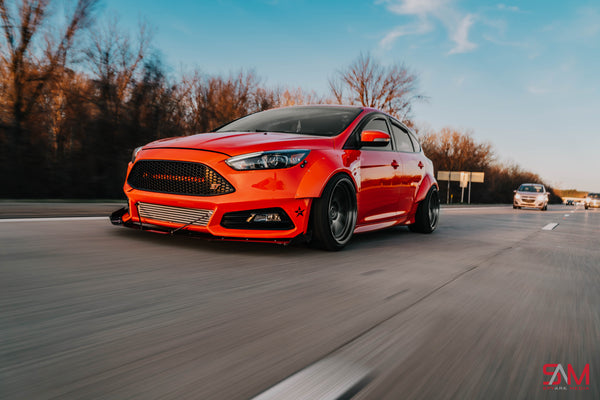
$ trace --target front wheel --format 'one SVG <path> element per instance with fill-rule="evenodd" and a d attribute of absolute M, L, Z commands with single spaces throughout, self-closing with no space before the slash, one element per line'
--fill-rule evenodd
<path fill-rule="evenodd" d="M 440 202 L 437 187 L 432 186 L 426 197 L 418 206 L 415 216 L 415 223 L 410 225 L 409 224 L 409 229 L 414 232 L 425 233 L 432 233 L 436 228 L 439 220 L 440 206 Z"/>
<path fill-rule="evenodd" d="M 357 207 L 356 192 L 352 181 L 346 175 L 336 175 L 327 184 L 321 197 L 315 200 L 313 204 L 311 216 L 312 216 L 313 242 L 316 246 L 331 251 L 336 251 L 342 249 L 350 240 L 353 234 L 355 228 L 357 217 Z"/>

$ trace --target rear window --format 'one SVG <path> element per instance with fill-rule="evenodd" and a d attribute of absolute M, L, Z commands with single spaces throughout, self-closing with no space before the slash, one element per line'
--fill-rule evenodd
<path fill-rule="evenodd" d="M 215 132 L 274 132 L 311 135 L 326 136 L 335 136 L 343 132 L 360 113 L 362 109 L 355 107 L 337 107 L 301 106 L 276 109 L 255 113 L 232 122 L 220 128 Z"/>

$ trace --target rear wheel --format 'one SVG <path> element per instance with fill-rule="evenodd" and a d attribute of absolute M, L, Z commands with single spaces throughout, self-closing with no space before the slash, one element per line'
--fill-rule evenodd
<path fill-rule="evenodd" d="M 409 229 L 414 232 L 425 233 L 432 233 L 436 228 L 439 220 L 440 206 L 439 194 L 436 186 L 432 186 L 426 197 L 418 206 L 415 216 L 415 222 L 416 223 L 409 225 Z"/>
<path fill-rule="evenodd" d="M 313 242 L 316 246 L 327 250 L 334 251 L 342 249 L 350 240 L 353 234 L 355 228 L 357 216 L 357 208 L 356 193 L 352 181 L 346 175 L 335 175 L 327 184 L 323 192 L 322 196 L 314 201 L 312 209 L 312 216 Z"/>

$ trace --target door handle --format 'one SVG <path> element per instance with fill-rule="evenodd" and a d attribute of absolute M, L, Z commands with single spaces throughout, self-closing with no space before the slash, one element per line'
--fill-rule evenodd
<path fill-rule="evenodd" d="M 396 169 L 401 165 L 395 160 L 393 160 L 391 164 L 391 166 L 395 169 Z"/>

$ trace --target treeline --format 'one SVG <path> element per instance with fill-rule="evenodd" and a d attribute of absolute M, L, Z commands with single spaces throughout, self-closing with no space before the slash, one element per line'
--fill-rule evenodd
<path fill-rule="evenodd" d="M 0 1 L 0 188 L 0 198 L 121 198 L 126 166 L 133 148 L 160 138 L 207 132 L 227 122 L 250 113 L 281 106 L 322 103 L 355 104 L 382 109 L 411 125 L 413 103 L 425 98 L 418 90 L 418 77 L 403 65 L 385 66 L 369 55 L 360 55 L 351 65 L 334 72 L 329 81 L 329 94 L 322 96 L 310 91 L 268 86 L 251 70 L 221 75 L 206 74 L 199 70 L 173 75 L 152 46 L 152 29 L 142 24 L 134 36 L 121 28 L 118 19 L 100 20 L 97 14 L 97 0 L 73 0 L 64 20 L 51 15 L 51 0 Z M 486 183 L 482 189 L 473 191 L 473 200 L 479 202 L 509 202 L 513 189 L 523 181 L 540 181 L 539 177 L 520 170 L 517 166 L 506 167 L 495 164 L 490 145 L 477 145 L 470 136 L 443 131 L 438 133 L 421 134 L 427 154 L 439 170 L 473 170 L 486 172 Z"/>
<path fill-rule="evenodd" d="M 484 172 L 485 179 L 484 183 L 471 183 L 471 203 L 511 203 L 513 199 L 513 192 L 521 183 L 543 183 L 551 193 L 550 201 L 557 204 L 562 201 L 559 194 L 538 175 L 524 170 L 516 164 L 503 164 L 497 160 L 493 147 L 490 143 L 480 143 L 475 140 L 470 133 L 448 128 L 444 128 L 439 131 L 420 131 L 420 137 L 422 146 L 428 158 L 432 160 L 437 176 L 437 171 L 461 171 Z M 440 181 L 440 197 L 444 203 L 449 199 L 454 203 L 460 202 L 462 195 L 459 182 L 450 182 L 450 188 L 448 192 L 448 181 Z M 467 202 L 467 193 L 465 188 L 464 202 Z"/>
<path fill-rule="evenodd" d="M 12 2 L 0 2 L 1 29 L 0 48 L 0 196 L 6 198 L 121 198 L 125 169 L 133 148 L 153 140 L 208 131 L 224 123 L 250 113 L 279 106 L 326 101 L 314 94 L 296 90 L 266 87 L 253 71 L 242 71 L 225 76 L 204 74 L 198 70 L 183 74 L 177 79 L 170 78 L 165 65 L 152 49 L 152 31 L 142 24 L 136 37 L 121 29 L 118 20 L 96 21 L 96 0 L 78 0 L 68 12 L 68 21 L 58 29 L 50 11 L 50 1 L 23 0 Z"/>

